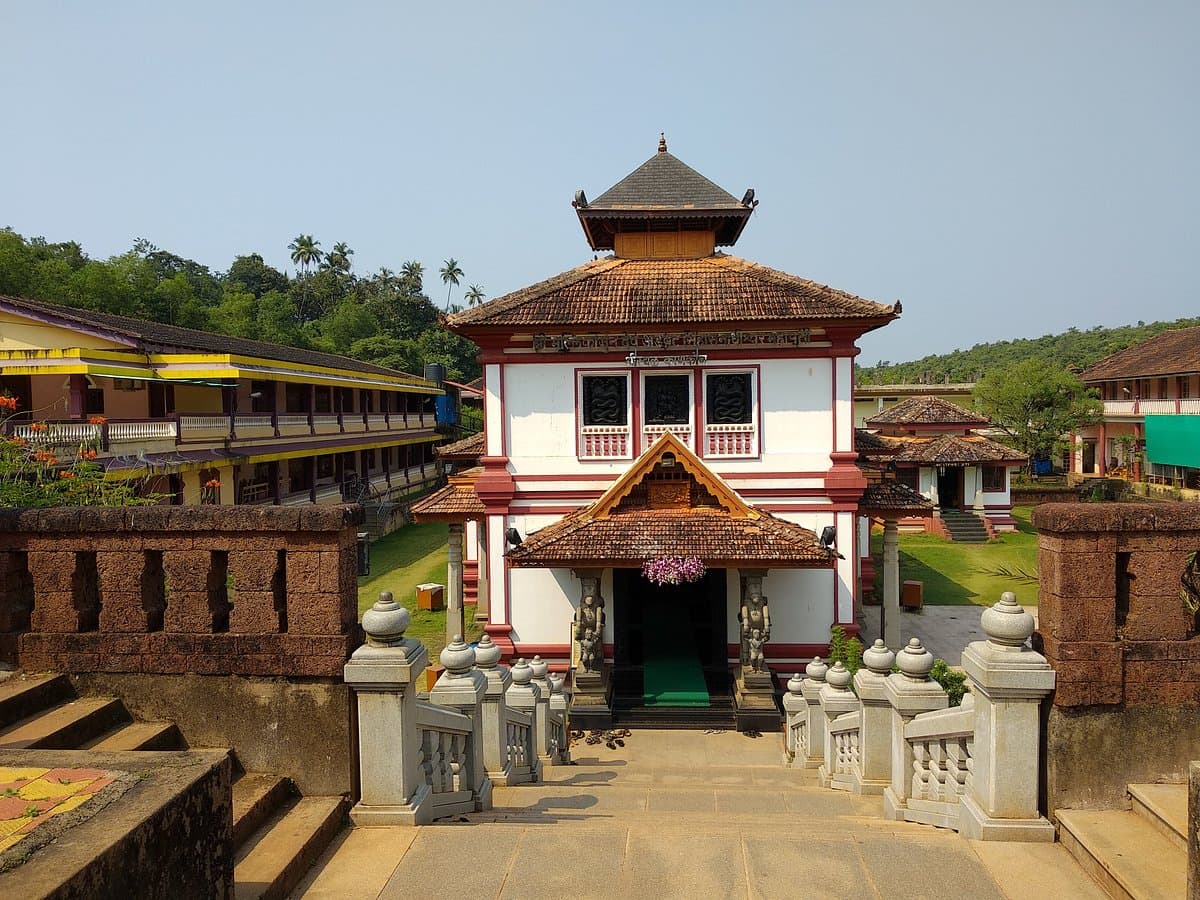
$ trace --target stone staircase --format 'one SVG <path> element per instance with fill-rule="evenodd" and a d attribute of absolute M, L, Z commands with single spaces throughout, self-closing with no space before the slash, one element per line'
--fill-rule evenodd
<path fill-rule="evenodd" d="M 1060 841 L 1111 897 L 1138 900 L 1185 897 L 1187 889 L 1187 784 L 1129 784 L 1130 810 L 1081 810 L 1063 809 L 1056 812 Z"/>
<path fill-rule="evenodd" d="M 346 802 L 343 797 L 302 797 L 288 778 L 279 775 L 243 771 L 231 749 L 235 778 L 232 791 L 236 898 L 285 898 L 345 823 Z M 80 697 L 65 675 L 16 675 L 0 683 L 0 749 L 91 749 L 107 751 L 131 751 L 187 749 L 186 741 L 173 722 L 135 722 L 123 702 L 115 698 Z"/>
<path fill-rule="evenodd" d="M 975 514 L 954 509 L 942 509 L 940 516 L 952 541 L 967 543 L 985 543 L 989 537 L 986 527 L 979 517 Z"/>

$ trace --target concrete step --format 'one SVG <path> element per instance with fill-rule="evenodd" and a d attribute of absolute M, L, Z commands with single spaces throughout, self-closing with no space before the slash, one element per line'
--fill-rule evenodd
<path fill-rule="evenodd" d="M 1132 810 L 1147 821 L 1182 850 L 1187 851 L 1188 801 L 1186 784 L 1128 784 Z"/>
<path fill-rule="evenodd" d="M 234 783 L 232 791 L 233 803 L 233 845 L 239 848 L 286 802 L 297 795 L 290 779 L 275 774 L 250 772 L 242 774 Z"/>
<path fill-rule="evenodd" d="M 303 797 L 264 824 L 235 855 L 235 900 L 282 900 L 296 885 L 334 836 L 344 825 L 346 801 L 341 797 Z"/>
<path fill-rule="evenodd" d="M 171 722 L 134 722 L 129 724 L 121 725 L 91 741 L 83 743 L 83 748 L 106 751 L 185 750 L 186 745 L 176 725 Z"/>
<path fill-rule="evenodd" d="M 33 675 L 19 674 L 6 679 L 0 686 L 0 728 L 5 728 L 40 711 L 64 702 L 77 696 L 67 676 L 59 674 L 41 674 Z"/>
<path fill-rule="evenodd" d="M 68 702 L 25 718 L 0 732 L 0 748 L 13 749 L 75 749 L 121 724 L 131 721 L 128 712 L 121 701 L 113 698 L 86 698 Z"/>
<path fill-rule="evenodd" d="M 1117 810 L 1056 810 L 1060 841 L 1075 857 L 1083 868 L 1111 897 L 1135 900 L 1163 900 L 1186 897 L 1186 853 L 1143 817 L 1131 811 Z"/>

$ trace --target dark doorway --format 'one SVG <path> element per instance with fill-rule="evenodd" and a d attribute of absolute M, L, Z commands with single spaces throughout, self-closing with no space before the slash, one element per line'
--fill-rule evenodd
<path fill-rule="evenodd" d="M 618 703 L 627 706 L 677 707 L 704 707 L 713 705 L 713 698 L 728 698 L 731 689 L 727 657 L 727 583 L 724 569 L 709 570 L 699 582 L 675 586 L 656 586 L 644 578 L 638 569 L 614 569 L 613 610 L 615 687 Z"/>
<path fill-rule="evenodd" d="M 1093 441 L 1084 441 L 1082 448 L 1082 461 L 1081 472 L 1087 474 L 1093 474 L 1096 470 L 1096 443 Z"/>
<path fill-rule="evenodd" d="M 961 508 L 962 502 L 963 469 L 948 467 L 938 470 L 937 481 L 938 500 L 940 508 Z"/>

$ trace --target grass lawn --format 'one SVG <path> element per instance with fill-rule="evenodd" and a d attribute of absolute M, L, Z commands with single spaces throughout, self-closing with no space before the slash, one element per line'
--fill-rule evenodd
<path fill-rule="evenodd" d="M 359 616 L 375 603 L 381 591 L 390 590 L 396 600 L 412 612 L 412 621 L 406 635 L 420 639 L 425 645 L 434 663 L 445 644 L 445 612 L 416 609 L 416 585 L 429 582 L 447 584 L 447 525 L 440 523 L 425 523 L 404 527 L 376 541 L 371 547 L 371 576 L 359 578 Z M 473 607 L 467 607 L 467 640 L 476 640 L 482 633 L 482 628 L 473 624 Z"/>
<path fill-rule="evenodd" d="M 937 536 L 922 534 L 900 534 L 899 539 L 900 561 L 900 580 L 918 580 L 924 582 L 924 603 L 932 605 L 969 605 L 991 606 L 1005 590 L 1014 591 L 1022 605 L 1035 605 L 1037 601 L 1037 535 L 1030 522 L 1032 507 L 1017 507 L 1012 510 L 1019 530 L 983 544 L 954 543 Z M 882 555 L 882 532 L 873 532 L 871 538 L 872 551 L 878 562 Z M 877 594 L 882 594 L 882 567 L 877 565 Z"/>

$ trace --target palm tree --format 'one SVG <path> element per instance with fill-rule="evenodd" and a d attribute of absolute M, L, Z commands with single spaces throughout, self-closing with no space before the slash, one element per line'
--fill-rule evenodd
<path fill-rule="evenodd" d="M 319 263 L 322 257 L 318 241 L 314 240 L 313 236 L 301 234 L 294 239 L 287 247 L 291 252 L 291 261 L 302 268 L 306 274 L 313 264 Z"/>
<path fill-rule="evenodd" d="M 339 242 L 334 245 L 330 255 L 335 257 L 338 261 L 338 267 L 340 271 L 349 272 L 351 265 L 350 258 L 355 254 L 346 242 Z"/>
<path fill-rule="evenodd" d="M 479 305 L 487 296 L 483 291 L 479 285 L 471 284 L 465 294 L 465 298 L 469 306 L 473 307 Z"/>
<path fill-rule="evenodd" d="M 402 266 L 401 273 L 403 277 L 414 282 L 419 292 L 421 284 L 423 278 L 424 268 L 422 264 L 415 260 L 406 261 Z"/>
<path fill-rule="evenodd" d="M 458 286 L 464 274 L 456 259 L 450 258 L 444 261 L 444 265 L 439 271 L 442 282 L 448 285 L 447 300 L 447 310 L 449 307 L 450 299 L 450 295 L 452 288 Z"/>

